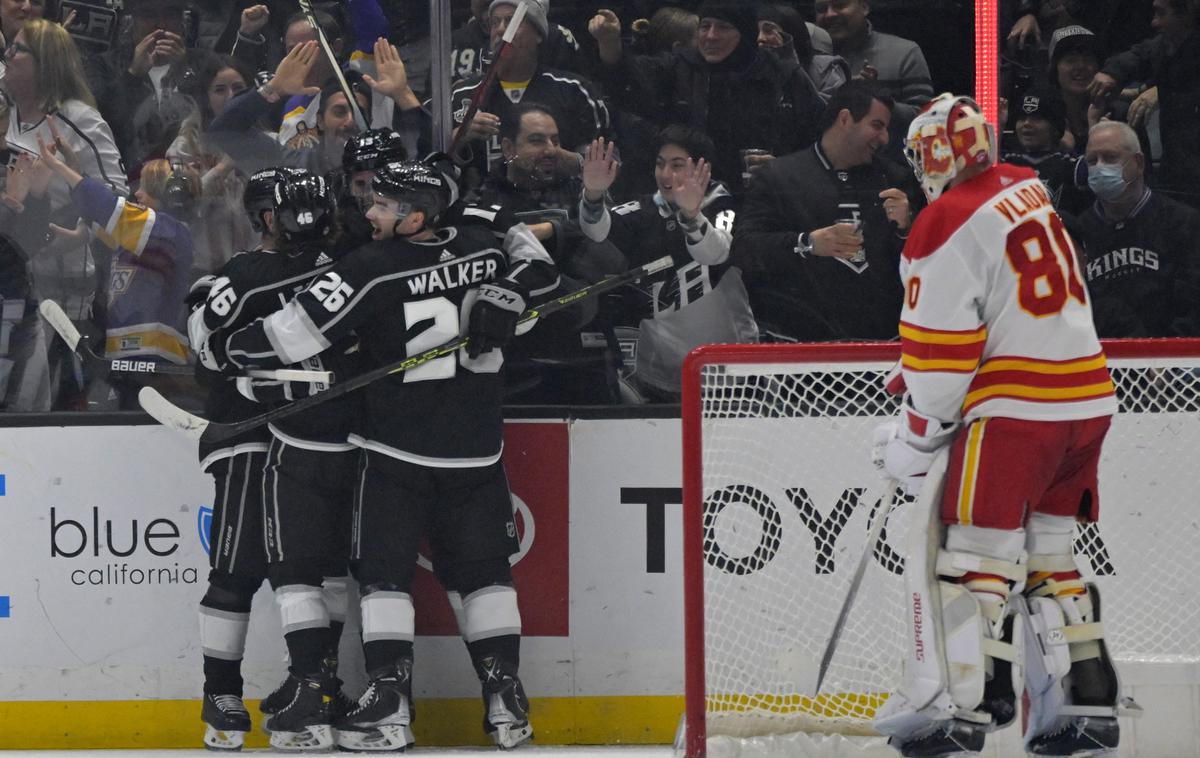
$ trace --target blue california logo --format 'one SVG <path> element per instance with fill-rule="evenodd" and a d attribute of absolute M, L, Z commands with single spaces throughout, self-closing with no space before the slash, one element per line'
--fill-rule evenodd
<path fill-rule="evenodd" d="M 197 524 L 201 544 L 206 554 L 210 554 L 211 550 L 210 539 L 213 513 L 213 509 L 203 505 L 199 510 Z"/>

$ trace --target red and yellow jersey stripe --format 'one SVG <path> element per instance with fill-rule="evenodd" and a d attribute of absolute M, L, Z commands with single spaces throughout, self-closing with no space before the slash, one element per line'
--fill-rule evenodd
<path fill-rule="evenodd" d="M 1032 402 L 1055 403 L 1092 400 L 1114 396 L 1115 392 L 1103 351 L 1087 357 L 1060 361 L 1006 356 L 995 356 L 983 362 L 971 383 L 961 409 L 964 415 L 980 403 L 999 398 L 1006 398 Z"/>
<path fill-rule="evenodd" d="M 979 366 L 987 340 L 987 330 L 984 325 L 972 330 L 955 331 L 930 329 L 902 321 L 899 328 L 902 351 L 902 365 L 904 369 L 919 372 L 974 373 Z"/>

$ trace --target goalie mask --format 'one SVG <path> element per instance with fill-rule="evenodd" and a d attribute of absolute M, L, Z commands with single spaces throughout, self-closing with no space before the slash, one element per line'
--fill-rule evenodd
<path fill-rule="evenodd" d="M 939 198 L 950 182 L 970 165 L 990 166 L 996 162 L 998 146 L 994 127 L 985 120 L 977 103 L 969 98 L 943 93 L 928 104 L 915 118 L 909 128 L 905 146 L 905 155 L 930 202 Z"/>
<path fill-rule="evenodd" d="M 388 201 L 386 204 L 377 202 L 368 213 L 368 218 L 380 229 L 389 228 L 386 223 L 391 220 L 390 235 L 411 236 L 434 224 L 439 216 L 457 199 L 457 186 L 451 179 L 425 162 L 411 161 L 390 163 L 377 171 L 371 187 L 375 195 Z M 424 219 L 422 226 L 405 235 L 399 235 L 399 227 L 415 211 L 423 211 Z"/>

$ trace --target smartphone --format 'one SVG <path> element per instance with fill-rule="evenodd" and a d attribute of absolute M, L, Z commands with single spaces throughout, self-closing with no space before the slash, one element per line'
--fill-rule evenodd
<path fill-rule="evenodd" d="M 200 22 L 199 13 L 194 8 L 189 6 L 182 11 L 182 23 L 184 34 L 184 44 L 186 49 L 193 49 L 198 45 L 200 30 Z"/>

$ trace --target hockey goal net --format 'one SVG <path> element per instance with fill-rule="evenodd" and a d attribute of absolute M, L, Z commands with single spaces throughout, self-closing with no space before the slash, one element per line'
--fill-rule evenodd
<path fill-rule="evenodd" d="M 693 353 L 685 366 L 683 403 L 685 528 L 686 717 L 679 746 L 689 758 L 706 754 L 706 738 L 723 737 L 751 747 L 767 735 L 872 735 L 871 716 L 899 680 L 905 633 L 901 552 L 910 509 L 902 499 L 891 512 L 844 628 L 820 693 L 814 692 L 819 661 L 885 492 L 881 477 L 868 460 L 874 426 L 898 413 L 898 399 L 883 392 L 883 377 L 898 359 L 898 344 L 708 346 Z M 1109 341 L 1105 346 L 1121 405 L 1107 439 L 1101 469 L 1101 522 L 1078 530 L 1075 547 L 1078 564 L 1104 593 L 1108 639 L 1118 661 L 1184 663 L 1200 661 L 1200 468 L 1200 340 Z"/>

